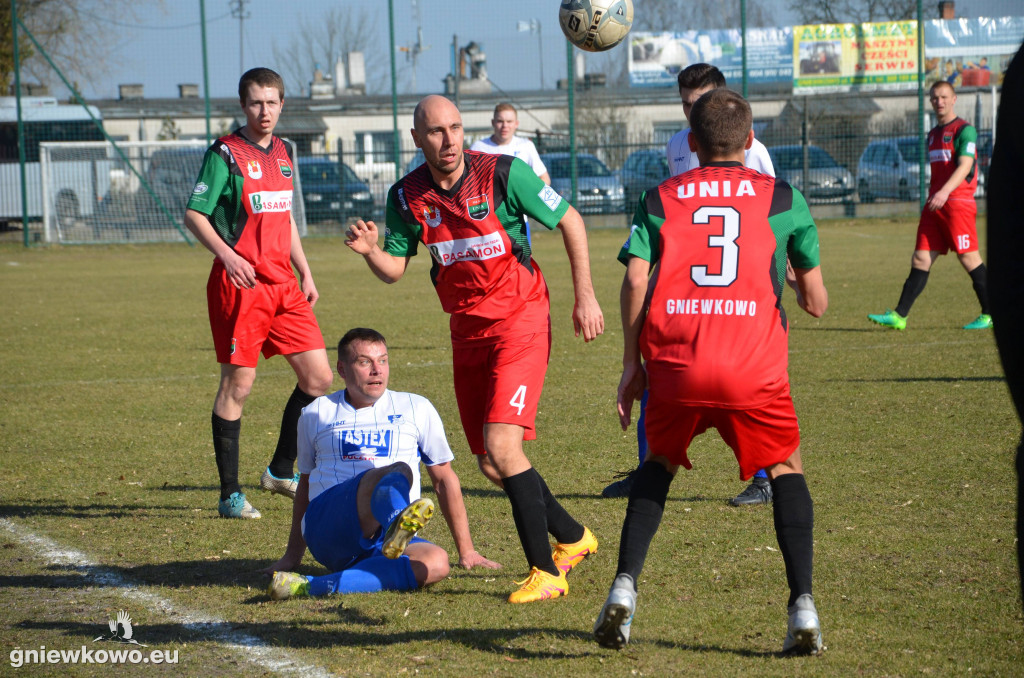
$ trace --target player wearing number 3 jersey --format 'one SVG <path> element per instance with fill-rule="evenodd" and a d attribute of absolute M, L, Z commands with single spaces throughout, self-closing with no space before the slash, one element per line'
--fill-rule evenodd
<path fill-rule="evenodd" d="M 667 180 L 641 197 L 630 234 L 618 257 L 628 267 L 620 294 L 624 335 L 623 370 L 618 397 L 620 424 L 628 428 L 633 404 L 648 383 L 649 395 L 646 412 L 647 456 L 633 482 L 622 532 L 617 576 L 593 631 L 600 644 L 620 648 L 627 642 L 636 601 L 636 586 L 649 546 L 661 520 L 670 484 L 680 465 L 692 468 L 686 452 L 693 437 L 715 427 L 737 457 L 743 480 L 764 468 L 771 483 L 776 531 L 790 586 L 789 627 L 783 651 L 817 653 L 821 648 L 820 628 L 811 593 L 813 507 L 801 466 L 799 429 L 788 387 L 788 323 L 781 304 L 787 254 L 795 272 L 798 305 L 813 316 L 821 316 L 828 304 L 819 266 L 817 232 L 803 196 L 786 182 L 744 167 L 744 152 L 753 142 L 750 107 L 740 95 L 720 87 L 705 94 L 694 104 L 689 141 L 702 166 Z M 649 286 L 648 276 L 656 264 L 655 283 Z"/>

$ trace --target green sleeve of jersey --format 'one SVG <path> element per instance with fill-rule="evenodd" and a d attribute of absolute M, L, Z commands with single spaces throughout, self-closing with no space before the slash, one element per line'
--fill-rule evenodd
<path fill-rule="evenodd" d="M 545 184 L 533 171 L 528 164 L 518 158 L 514 158 L 510 165 L 507 189 L 507 200 L 509 211 L 514 214 L 525 215 L 531 219 L 542 224 L 549 229 L 553 229 L 568 210 L 570 204 L 553 189 Z"/>
<path fill-rule="evenodd" d="M 791 263 L 794 268 L 805 269 L 811 269 L 820 265 L 818 233 L 804 196 L 797 190 L 793 188 L 793 204 L 788 213 L 792 221 L 792 230 L 788 241 L 787 252 Z"/>
<path fill-rule="evenodd" d="M 226 195 L 231 198 L 229 169 L 223 158 L 212 147 L 206 151 L 197 180 L 186 207 L 211 217 L 222 196 Z"/>
<path fill-rule="evenodd" d="M 647 207 L 647 193 L 643 192 L 636 211 L 634 215 L 630 232 L 617 257 L 619 261 L 626 265 L 631 257 L 637 257 L 649 262 L 653 267 L 660 258 L 660 229 L 665 219 L 649 214 Z"/>
<path fill-rule="evenodd" d="M 392 189 L 388 195 L 386 207 L 385 226 L 385 237 L 383 251 L 393 256 L 400 257 L 410 257 L 416 255 L 418 246 L 420 229 L 408 223 L 404 220 L 395 204 Z"/>
<path fill-rule="evenodd" d="M 975 127 L 971 125 L 965 125 L 960 131 L 956 139 L 955 156 L 974 156 L 976 151 L 977 136 L 977 131 Z"/>

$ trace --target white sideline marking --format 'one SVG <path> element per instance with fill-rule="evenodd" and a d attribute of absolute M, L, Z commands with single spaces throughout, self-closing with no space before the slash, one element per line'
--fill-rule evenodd
<path fill-rule="evenodd" d="M 84 571 L 86 578 L 96 585 L 122 590 L 122 595 L 147 607 L 167 617 L 191 631 L 197 631 L 221 642 L 223 646 L 233 651 L 242 658 L 264 669 L 277 673 L 323 677 L 334 676 L 322 667 L 304 663 L 294 658 L 289 651 L 271 646 L 257 637 L 232 630 L 230 624 L 224 620 L 181 606 L 153 593 L 140 590 L 138 586 L 104 567 L 91 561 L 84 553 L 65 548 L 50 539 L 36 534 L 6 519 L 0 519 L 0 525 L 15 538 L 50 564 L 70 566 Z"/>

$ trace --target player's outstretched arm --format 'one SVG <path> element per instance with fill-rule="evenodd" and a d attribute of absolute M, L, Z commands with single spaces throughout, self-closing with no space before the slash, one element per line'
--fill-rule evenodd
<path fill-rule="evenodd" d="M 573 318 L 575 337 L 583 333 L 585 342 L 591 341 L 604 332 L 604 318 L 593 287 L 590 267 L 588 243 L 584 223 L 578 212 L 571 205 L 557 225 L 562 232 L 565 246 L 570 264 L 575 295 Z"/>
<path fill-rule="evenodd" d="M 793 269 L 797 287 L 797 302 L 804 311 L 815 317 L 821 317 L 828 308 L 828 294 L 823 281 L 820 266 L 809 269 Z"/>
<path fill-rule="evenodd" d="M 633 402 L 640 398 L 646 385 L 646 375 L 643 367 L 639 344 L 639 339 L 645 318 L 649 284 L 650 262 L 632 255 L 628 262 L 620 293 L 620 307 L 623 331 L 623 371 L 617 391 L 617 410 L 622 429 L 626 430 L 630 424 Z"/>
<path fill-rule="evenodd" d="M 263 573 L 272 574 L 276 571 L 293 571 L 299 566 L 306 551 L 306 543 L 302 534 L 301 522 L 309 503 L 309 474 L 301 474 L 297 487 L 295 497 L 293 501 L 293 511 L 291 527 L 285 554 L 277 562 L 262 570 Z"/>
<path fill-rule="evenodd" d="M 187 228 L 224 266 L 229 279 L 236 288 L 255 288 L 257 280 L 253 266 L 230 247 L 216 232 L 208 217 L 204 214 L 195 210 L 187 209 L 185 215 L 184 221 Z"/>
<path fill-rule="evenodd" d="M 477 566 L 491 569 L 502 568 L 501 564 L 490 560 L 476 552 L 470 534 L 467 514 L 462 496 L 460 480 L 449 462 L 426 467 L 438 497 L 441 510 L 454 540 L 459 554 L 459 565 L 467 570 Z"/>
<path fill-rule="evenodd" d="M 365 222 L 359 219 L 347 229 L 345 243 L 352 251 L 362 255 L 373 273 L 382 280 L 390 284 L 396 282 L 403 276 L 409 261 L 409 257 L 396 257 L 383 251 L 378 244 L 379 234 L 378 229 L 373 221 Z"/>

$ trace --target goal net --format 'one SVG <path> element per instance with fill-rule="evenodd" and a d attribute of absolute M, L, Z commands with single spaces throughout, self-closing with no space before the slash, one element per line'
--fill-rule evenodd
<path fill-rule="evenodd" d="M 203 140 L 183 141 L 121 142 L 115 145 L 105 141 L 77 142 L 45 142 L 39 144 L 39 173 L 42 204 L 43 236 L 46 242 L 71 244 L 131 242 L 176 242 L 194 240 L 184 227 L 184 213 L 208 146 Z M 296 171 L 294 182 L 292 212 L 301 236 L 306 234 L 305 212 L 300 181 Z M 291 146 L 293 160 L 298 158 L 294 143 L 286 140 Z"/>

